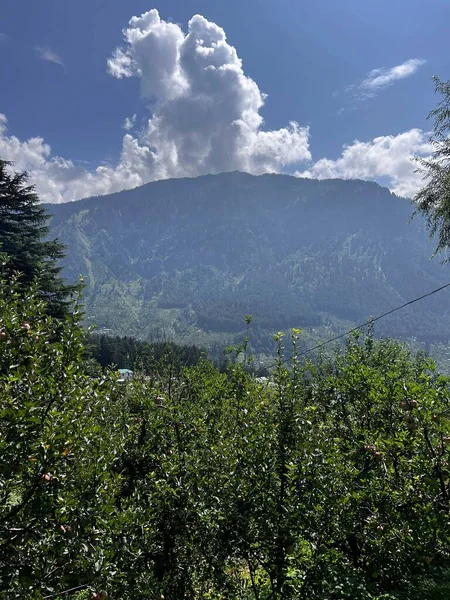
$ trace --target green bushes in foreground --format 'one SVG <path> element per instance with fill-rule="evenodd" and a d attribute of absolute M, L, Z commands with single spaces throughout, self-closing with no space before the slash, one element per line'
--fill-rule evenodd
<path fill-rule="evenodd" d="M 83 361 L 85 335 L 79 324 L 79 308 L 62 321 L 50 317 L 43 301 L 32 288 L 23 299 L 16 282 L 10 279 L 0 284 L 0 598 L 62 598 L 62 591 L 84 585 L 74 598 L 83 599 L 104 589 L 113 599 L 290 599 L 445 599 L 450 593 L 449 469 L 450 429 L 449 379 L 436 373 L 433 362 L 423 356 L 413 357 L 397 343 L 356 334 L 331 358 L 302 363 L 296 356 L 299 331 L 293 330 L 291 360 L 286 364 L 279 359 L 270 384 L 257 382 L 237 361 L 223 374 L 205 359 L 174 374 L 162 361 L 153 375 L 118 384 L 114 375 L 88 376 Z M 280 357 L 284 355 L 282 334 L 277 336 Z"/>

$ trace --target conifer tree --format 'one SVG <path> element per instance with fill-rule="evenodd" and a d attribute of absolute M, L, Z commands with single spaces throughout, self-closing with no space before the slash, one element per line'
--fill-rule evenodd
<path fill-rule="evenodd" d="M 424 185 L 414 199 L 416 206 L 415 213 L 419 213 L 425 216 L 431 236 L 437 236 L 437 252 L 450 249 L 450 81 L 444 82 L 436 77 L 434 79 L 436 92 L 441 95 L 441 99 L 436 108 L 429 113 L 428 118 L 435 120 L 430 142 L 433 151 L 429 158 L 417 158 L 418 170 L 424 176 Z"/>
<path fill-rule="evenodd" d="M 22 285 L 27 288 L 36 277 L 39 277 L 41 294 L 47 299 L 52 316 L 63 316 L 67 311 L 70 294 L 75 290 L 74 286 L 66 285 L 60 274 L 61 268 L 58 264 L 59 260 L 64 257 L 64 246 L 57 240 L 48 240 L 49 227 L 48 223 L 50 216 L 42 205 L 38 196 L 35 192 L 34 186 L 28 185 L 28 178 L 27 173 L 12 173 L 10 169 L 11 163 L 0 159 L 0 252 L 8 255 L 8 262 L 11 270 L 20 272 Z"/>

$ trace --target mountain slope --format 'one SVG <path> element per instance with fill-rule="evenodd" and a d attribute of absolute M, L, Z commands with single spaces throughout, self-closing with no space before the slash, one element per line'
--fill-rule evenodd
<path fill-rule="evenodd" d="M 254 317 L 254 342 L 258 350 L 270 352 L 269 332 L 294 326 L 312 328 L 320 336 L 389 309 L 443 284 L 450 276 L 450 272 L 436 260 L 430 260 L 432 249 L 420 219 L 407 224 L 412 211 L 411 204 L 372 182 L 332 180 L 318 181 L 279 175 L 252 176 L 239 172 L 195 178 L 162 181 L 108 196 L 48 207 L 53 214 L 52 230 L 69 248 L 63 271 L 70 280 L 81 274 L 87 276 L 87 315 L 104 328 L 145 338 L 165 336 L 208 345 L 223 344 L 243 331 L 243 315 L 250 312 Z M 450 308 L 446 291 L 380 322 L 377 331 L 398 337 L 415 337 L 429 344 L 450 340 Z"/>

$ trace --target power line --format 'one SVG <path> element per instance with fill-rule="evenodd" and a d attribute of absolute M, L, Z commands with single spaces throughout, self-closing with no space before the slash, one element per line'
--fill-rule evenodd
<path fill-rule="evenodd" d="M 68 594 L 72 592 L 84 589 L 89 586 L 87 585 L 89 584 L 85 584 L 75 587 L 57 593 L 45 596 L 44 595 L 44 600 L 53 598 L 64 594 L 67 597 Z"/>
<path fill-rule="evenodd" d="M 377 321 L 402 309 L 437 293 L 450 286 L 450 282 L 425 294 L 386 312 L 376 317 L 368 319 L 368 320 L 350 329 L 344 333 L 336 336 L 314 346 L 298 354 L 299 358 L 309 353 L 322 348 L 333 342 L 343 338 L 354 332 L 355 332 Z M 277 362 L 267 367 L 269 369 L 277 365 Z M 281 362 L 286 362 L 290 359 L 285 359 Z"/>

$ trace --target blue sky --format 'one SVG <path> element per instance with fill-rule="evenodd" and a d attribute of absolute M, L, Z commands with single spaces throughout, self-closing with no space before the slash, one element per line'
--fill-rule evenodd
<path fill-rule="evenodd" d="M 44 199 L 57 202 L 123 189 L 157 179 L 239 168 L 256 174 L 273 170 L 317 177 L 361 177 L 384 182 L 401 195 L 412 195 L 419 184 L 410 164 L 411 155 L 428 153 L 426 115 L 436 102 L 431 76 L 450 79 L 450 44 L 447 31 L 450 14 L 449 0 L 406 0 L 366 2 L 359 0 L 277 0 L 143 0 L 79 0 L 76 4 L 55 0 L 3 0 L 0 24 L 0 114 L 0 157 L 16 161 L 17 168 L 26 168 Z M 131 17 L 148 14 L 129 27 Z M 124 41 L 122 30 L 129 28 L 128 41 Z M 129 118 L 128 132 L 122 125 Z"/>

